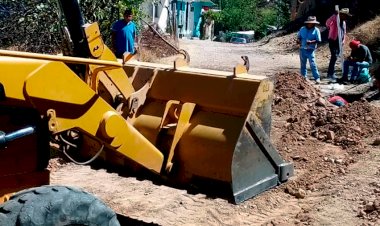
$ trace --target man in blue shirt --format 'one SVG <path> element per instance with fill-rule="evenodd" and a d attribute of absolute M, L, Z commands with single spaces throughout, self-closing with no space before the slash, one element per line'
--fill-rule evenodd
<path fill-rule="evenodd" d="M 117 21 L 113 24 L 112 29 L 112 44 L 113 50 L 116 56 L 116 57 L 121 58 L 125 52 L 130 52 L 128 53 L 134 54 L 135 52 L 135 47 L 134 47 L 136 36 L 136 27 L 132 20 L 133 19 L 133 15 L 131 10 L 127 9 L 124 13 L 124 18 Z"/>
<path fill-rule="evenodd" d="M 298 42 L 300 45 L 300 54 L 301 70 L 301 74 L 306 80 L 307 76 L 307 72 L 306 65 L 308 59 L 309 61 L 310 67 L 315 80 L 316 84 L 320 84 L 320 75 L 317 66 L 315 58 L 315 51 L 317 47 L 317 43 L 321 43 L 321 37 L 320 30 L 314 26 L 319 23 L 314 16 L 309 16 L 305 23 L 306 25 L 301 28 L 298 34 Z"/>

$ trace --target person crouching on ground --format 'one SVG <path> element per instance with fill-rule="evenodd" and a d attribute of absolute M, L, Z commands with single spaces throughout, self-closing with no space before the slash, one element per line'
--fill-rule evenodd
<path fill-rule="evenodd" d="M 349 45 L 351 49 L 351 54 L 349 58 L 344 61 L 343 68 L 343 75 L 341 79 L 338 81 L 341 83 L 347 83 L 348 79 L 349 67 L 352 66 L 352 70 L 351 75 L 350 82 L 354 82 L 358 75 L 361 69 L 365 68 L 369 68 L 372 63 L 372 57 L 370 51 L 368 47 L 360 43 L 360 41 L 356 40 L 352 40 Z"/>
<path fill-rule="evenodd" d="M 298 34 L 298 43 L 300 43 L 300 53 L 301 71 L 301 75 L 307 80 L 307 71 L 306 64 L 308 59 L 309 61 L 310 67 L 315 80 L 316 84 L 320 84 L 320 76 L 315 58 L 315 51 L 317 47 L 317 44 L 321 42 L 321 37 L 320 30 L 315 25 L 320 23 L 317 21 L 315 16 L 309 16 L 305 24 L 300 30 Z"/>

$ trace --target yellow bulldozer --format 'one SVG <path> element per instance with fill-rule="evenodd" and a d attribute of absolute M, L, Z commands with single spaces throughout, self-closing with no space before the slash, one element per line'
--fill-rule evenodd
<path fill-rule="evenodd" d="M 287 181 L 293 174 L 293 165 L 284 161 L 270 142 L 271 108 L 274 83 L 266 77 L 249 75 L 243 65 L 237 65 L 233 72 L 227 72 L 190 68 L 185 59 L 178 58 L 172 66 L 135 61 L 127 52 L 122 59 L 117 59 L 110 49 L 103 42 L 97 23 L 85 24 L 77 0 L 59 0 L 74 48 L 74 56 L 60 56 L 0 50 L 0 131 L 0 186 L 0 221 L 0 225 L 118 225 L 115 214 L 100 201 L 83 191 L 65 186 L 49 186 L 49 172 L 46 168 L 48 163 L 51 142 L 55 142 L 69 159 L 80 164 L 89 164 L 95 160 L 104 162 L 121 170 L 148 171 L 152 174 L 160 175 L 164 180 L 180 186 L 194 185 L 201 191 L 226 191 L 232 202 L 239 203 Z M 89 158 L 85 163 L 78 161 Z"/>

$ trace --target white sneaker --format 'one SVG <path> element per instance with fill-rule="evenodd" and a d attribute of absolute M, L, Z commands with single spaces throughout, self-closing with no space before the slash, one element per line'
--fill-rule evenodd
<path fill-rule="evenodd" d="M 337 83 L 337 79 L 331 78 L 329 78 L 329 83 Z"/>
<path fill-rule="evenodd" d="M 316 79 L 315 82 L 316 84 L 320 84 L 321 83 L 320 78 Z"/>

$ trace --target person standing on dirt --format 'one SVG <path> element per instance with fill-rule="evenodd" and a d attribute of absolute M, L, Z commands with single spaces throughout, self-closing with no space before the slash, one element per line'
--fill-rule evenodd
<path fill-rule="evenodd" d="M 355 82 L 356 79 L 359 72 L 364 68 L 369 68 L 373 61 L 370 51 L 368 47 L 360 43 L 360 41 L 356 40 L 352 40 L 349 45 L 351 49 L 351 54 L 349 58 L 348 56 L 348 59 L 344 61 L 343 68 L 343 75 L 341 79 L 338 81 L 341 83 L 347 83 L 348 79 L 349 67 L 352 66 L 351 76 L 350 81 L 351 83 Z"/>
<path fill-rule="evenodd" d="M 329 44 L 329 48 L 331 53 L 330 61 L 328 69 L 327 76 L 330 80 L 330 82 L 331 82 L 335 83 L 336 81 L 335 68 L 336 62 L 340 54 L 340 50 L 342 49 L 345 39 L 346 31 L 346 22 L 347 18 L 351 16 L 351 15 L 348 8 L 344 8 L 339 11 L 336 11 L 335 14 L 330 17 L 326 22 L 326 26 L 329 31 L 328 40 Z M 341 34 L 341 44 L 339 41 L 339 37 L 338 33 L 340 29 Z M 338 14 L 340 21 L 340 25 L 339 23 L 340 28 L 339 30 L 338 28 Z"/>
<path fill-rule="evenodd" d="M 309 61 L 310 67 L 315 80 L 316 84 L 320 84 L 320 76 L 315 58 L 315 51 L 317 47 L 317 44 L 321 42 L 321 35 L 320 30 L 315 26 L 320 23 L 317 21 L 315 16 L 309 16 L 305 22 L 305 26 L 302 27 L 298 33 L 298 42 L 300 45 L 300 55 L 301 71 L 301 75 L 307 80 L 307 71 L 306 64 L 308 59 Z"/>
<path fill-rule="evenodd" d="M 135 51 L 136 28 L 136 27 L 135 23 L 131 20 L 133 20 L 133 14 L 131 10 L 127 9 L 126 9 L 123 15 L 125 17 L 124 18 L 117 21 L 113 24 L 112 29 L 112 44 L 113 50 L 116 56 L 116 57 L 121 58 L 125 52 L 128 52 L 134 55 Z"/>

